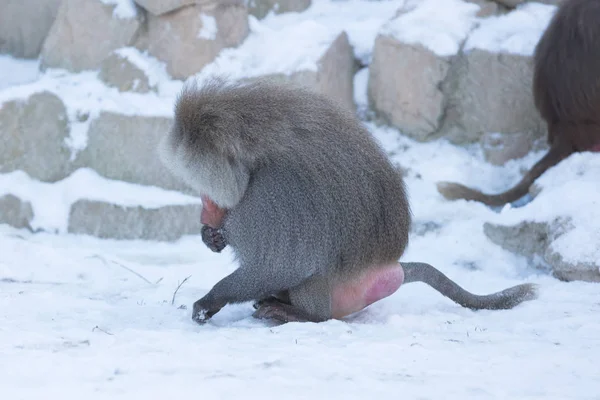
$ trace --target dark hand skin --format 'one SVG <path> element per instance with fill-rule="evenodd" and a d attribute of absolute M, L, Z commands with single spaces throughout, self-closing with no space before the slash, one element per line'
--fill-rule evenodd
<path fill-rule="evenodd" d="M 217 206 L 211 199 L 206 196 L 202 196 L 203 209 L 201 215 L 201 222 L 203 225 L 201 232 L 202 240 L 207 247 L 214 252 L 219 253 L 227 246 L 227 244 L 222 227 L 223 221 L 227 211 Z"/>
<path fill-rule="evenodd" d="M 214 252 L 219 253 L 227 246 L 227 243 L 223 233 L 223 230 L 211 227 L 207 225 L 203 225 L 201 231 L 202 240 L 207 247 Z"/>

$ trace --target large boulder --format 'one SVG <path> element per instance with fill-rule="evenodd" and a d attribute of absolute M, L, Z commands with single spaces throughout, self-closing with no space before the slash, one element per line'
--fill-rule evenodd
<path fill-rule="evenodd" d="M 447 109 L 441 131 L 450 141 L 460 144 L 478 141 L 484 132 L 501 132 L 505 134 L 514 134 L 531 133 L 534 140 L 545 135 L 545 125 L 535 107 L 531 90 L 533 74 L 532 57 L 517 54 L 501 53 L 478 49 L 473 49 L 463 53 L 455 60 L 445 85 L 447 89 Z"/>
<path fill-rule="evenodd" d="M 452 0 L 447 13 L 431 17 L 434 7 L 440 3 L 435 0 L 426 0 L 408 3 L 412 8 L 399 10 L 398 15 L 384 26 L 376 40 L 369 80 L 369 97 L 371 105 L 380 118 L 401 130 L 405 134 L 422 141 L 444 136 L 455 144 L 477 143 L 486 132 L 500 132 L 507 135 L 518 135 L 506 142 L 522 142 L 527 150 L 531 149 L 533 142 L 545 135 L 545 125 L 534 105 L 531 89 L 533 70 L 532 53 L 557 7 L 533 3 L 524 5 L 506 14 L 479 19 L 475 17 L 488 3 L 480 1 L 473 3 Z M 498 158 L 514 158 L 519 155 L 503 155 Z M 421 22 L 428 19 L 427 25 Z"/>
<path fill-rule="evenodd" d="M 30 224 L 33 217 L 33 211 L 30 203 L 22 201 L 19 198 L 9 194 L 7 195 L 0 196 L 0 224 L 7 224 L 19 229 L 22 228 L 30 229 Z"/>
<path fill-rule="evenodd" d="M 69 136 L 69 122 L 66 109 L 60 98 L 48 91 L 34 94 L 26 100 L 12 100 L 0 105 L 0 172 L 9 172 L 15 170 L 23 170 L 33 178 L 43 181 L 53 182 L 65 178 L 72 170 L 69 164 L 70 151 L 65 141 Z"/>
<path fill-rule="evenodd" d="M 533 69 L 533 53 L 536 45 L 547 26 L 556 8 L 552 6 L 540 4 L 527 4 L 504 15 L 485 19 L 471 32 L 461 52 L 454 61 L 444 86 L 447 102 L 446 116 L 439 132 L 453 142 L 459 144 L 479 141 L 483 132 L 499 132 L 509 135 L 514 134 L 529 135 L 529 148 L 536 139 L 545 136 L 546 127 L 534 104 L 532 91 Z"/>
<path fill-rule="evenodd" d="M 91 235 L 102 238 L 129 240 L 135 239 L 169 241 L 176 240 L 184 235 L 194 235 L 199 234 L 202 226 L 200 222 L 201 205 L 174 205 L 155 208 L 146 208 L 139 206 L 121 206 L 100 201 L 80 200 L 72 205 L 69 217 L 68 233 Z"/>
<path fill-rule="evenodd" d="M 118 5 L 97 0 L 63 0 L 54 23 L 43 46 L 41 58 L 43 68 L 64 68 L 74 72 L 98 68 L 103 60 L 114 50 L 132 44 L 135 40 L 144 18 L 133 8 L 122 8 Z"/>
<path fill-rule="evenodd" d="M 0 53 L 8 53 L 20 58 L 37 58 L 41 50 L 44 41 L 56 17 L 61 0 L 5 0 L 0 3 Z"/>
<path fill-rule="evenodd" d="M 76 168 L 88 167 L 96 171 L 106 178 L 145 185 L 154 186 L 191 193 L 190 189 L 175 178 L 162 164 L 159 160 L 157 152 L 157 146 L 161 137 L 171 129 L 172 119 L 160 117 L 129 116 L 107 112 L 103 112 L 89 124 L 88 141 L 86 148 L 77 154 L 74 164 Z"/>
<path fill-rule="evenodd" d="M 446 112 L 446 102 L 442 88 L 449 71 L 453 57 L 460 51 L 460 46 L 476 22 L 476 14 L 481 9 L 478 5 L 457 0 L 450 0 L 446 3 L 448 7 L 448 13 L 438 14 L 436 18 L 428 17 L 440 7 L 440 2 L 433 0 L 425 0 L 421 2 L 411 2 L 407 7 L 400 9 L 395 17 L 384 25 L 375 42 L 369 78 L 368 93 L 370 104 L 380 118 L 398 128 L 405 134 L 419 140 L 429 140 L 440 127 Z M 425 18 L 428 22 L 422 23 Z"/>
<path fill-rule="evenodd" d="M 301 12 L 307 9 L 312 4 L 312 0 L 245 0 L 249 9 L 249 13 L 259 19 L 261 19 L 271 12 L 275 14 L 279 14 L 291 12 Z"/>
<path fill-rule="evenodd" d="M 222 49 L 237 46 L 247 37 L 249 31 L 247 10 L 245 6 L 236 4 L 211 4 L 203 6 L 191 5 L 161 16 L 148 15 L 148 27 L 147 38 L 139 41 L 147 45 L 149 53 L 167 64 L 167 69 L 170 75 L 178 79 L 183 79 L 200 71 L 206 65 L 212 62 Z"/>
<path fill-rule="evenodd" d="M 379 35 L 376 40 L 373 55 L 373 61 L 369 69 L 368 95 L 371 106 L 380 118 L 399 129 L 405 134 L 419 140 L 426 140 L 437 130 L 444 115 L 445 101 L 443 93 L 440 89 L 450 67 L 450 57 L 443 57 L 420 45 L 403 43 L 391 36 L 385 35 Z"/>
<path fill-rule="evenodd" d="M 349 110 L 355 110 L 355 106 L 353 90 L 354 86 L 354 61 L 352 49 L 346 33 L 342 32 L 331 44 L 322 56 L 317 60 L 317 70 L 302 70 L 294 72 L 290 74 L 271 74 L 266 76 L 274 80 L 287 81 L 312 90 L 326 96 Z"/>

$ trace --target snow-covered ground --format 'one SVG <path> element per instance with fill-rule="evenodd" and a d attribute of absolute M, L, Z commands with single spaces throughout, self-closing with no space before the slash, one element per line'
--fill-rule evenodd
<path fill-rule="evenodd" d="M 407 182 L 416 229 L 403 260 L 430 262 L 470 291 L 484 294 L 526 281 L 540 284 L 540 298 L 507 311 L 471 311 L 456 305 L 423 284 L 408 284 L 390 297 L 345 320 L 313 324 L 293 323 L 279 326 L 251 319 L 251 304 L 228 306 L 202 327 L 190 321 L 190 306 L 220 279 L 237 268 L 229 251 L 216 255 L 203 246 L 199 237 L 186 237 L 175 243 L 102 240 L 78 235 L 31 233 L 0 225 L 0 398 L 5 399 L 155 399 L 170 398 L 229 399 L 247 398 L 320 399 L 600 399 L 600 285 L 581 282 L 563 283 L 490 242 L 483 232 L 484 221 L 509 224 L 528 219 L 546 219 L 554 215 L 569 215 L 578 227 L 558 244 L 563 256 L 592 260 L 600 258 L 600 198 L 600 191 L 594 180 L 600 172 L 600 160 L 593 154 L 578 154 L 550 171 L 539 181 L 544 190 L 534 201 L 522 207 L 497 212 L 474 202 L 445 202 L 435 190 L 435 181 L 448 180 L 466 182 L 494 192 L 509 186 L 543 154 L 537 152 L 498 168 L 484 162 L 480 150 L 457 148 L 442 140 L 421 145 L 401 136 L 396 130 L 369 125 L 374 135 L 407 172 Z M 29 94 L 34 84 L 61 93 L 63 98 L 89 98 L 87 108 L 118 108 L 127 113 L 168 113 L 176 86 L 173 82 L 162 82 L 164 90 L 148 95 L 119 95 L 103 86 L 92 73 L 61 75 L 52 70 L 38 77 L 37 63 L 15 60 L 3 55 L 0 60 L 0 100 Z M 282 29 L 302 31 L 311 20 L 332 30 L 346 25 L 358 56 L 367 62 L 375 33 L 404 1 L 320 1 L 305 14 L 270 16 L 257 29 L 278 52 L 276 37 Z M 88 171 L 83 171 L 55 186 L 29 182 L 20 172 L 0 176 L 0 193 L 11 192 L 34 201 L 34 189 L 44 189 L 43 218 L 58 226 L 64 225 L 64 203 L 80 197 L 91 197 L 127 191 L 127 184 L 117 187 Z M 130 186 L 130 192 L 113 201 L 128 204 L 136 198 L 149 207 L 167 198 L 153 189 Z M 366 76 L 364 70 L 357 75 L 356 99 L 365 100 Z M 256 49 L 252 35 L 248 40 L 247 63 Z M 172 197 L 173 202 L 189 201 L 181 197 Z M 1 73 L 19 68 L 20 74 Z"/>

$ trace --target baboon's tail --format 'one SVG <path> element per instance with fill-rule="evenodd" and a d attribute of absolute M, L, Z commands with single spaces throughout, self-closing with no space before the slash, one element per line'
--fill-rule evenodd
<path fill-rule="evenodd" d="M 484 309 L 495 310 L 506 309 L 510 309 L 525 301 L 532 300 L 537 298 L 537 286 L 534 284 L 523 284 L 511 287 L 496 293 L 485 295 L 476 295 L 467 291 L 458 285 L 445 275 L 434 267 L 425 263 L 415 262 L 401 263 L 405 273 L 404 283 L 417 282 L 422 282 L 430 286 L 445 296 L 464 307 L 475 310 Z"/>
<path fill-rule="evenodd" d="M 517 200 L 526 195 L 530 187 L 536 179 L 542 175 L 546 170 L 557 164 L 573 152 L 570 150 L 566 151 L 564 147 L 554 144 L 547 153 L 533 166 L 516 186 L 502 193 L 493 195 L 485 194 L 479 191 L 465 186 L 461 184 L 449 182 L 437 182 L 437 189 L 446 199 L 451 200 L 463 199 L 468 200 L 474 200 L 485 204 L 489 206 L 500 206 Z"/>

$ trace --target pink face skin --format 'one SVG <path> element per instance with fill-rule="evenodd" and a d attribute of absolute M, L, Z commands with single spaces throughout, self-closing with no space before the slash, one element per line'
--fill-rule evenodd
<path fill-rule="evenodd" d="M 201 196 L 202 200 L 203 206 L 201 214 L 201 223 L 209 226 L 215 229 L 221 227 L 224 217 L 226 213 L 226 209 L 221 208 L 214 203 L 211 199 L 206 196 Z"/>

